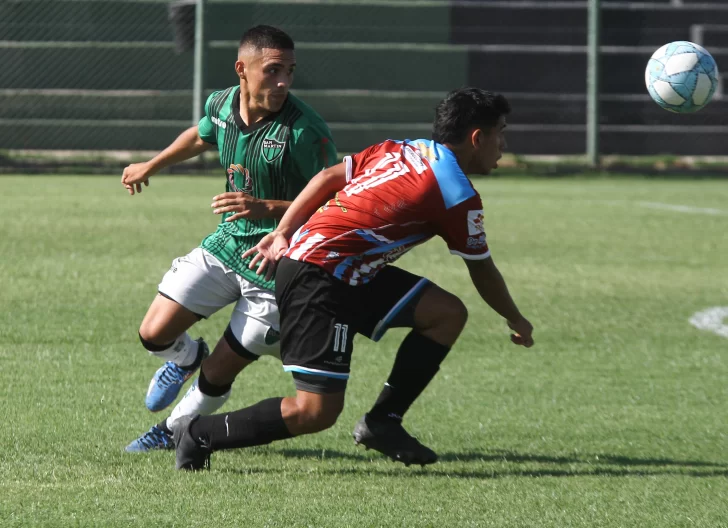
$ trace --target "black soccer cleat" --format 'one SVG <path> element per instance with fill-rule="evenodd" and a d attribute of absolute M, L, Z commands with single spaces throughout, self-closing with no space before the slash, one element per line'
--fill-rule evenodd
<path fill-rule="evenodd" d="M 396 462 L 401 462 L 408 466 L 412 464 L 418 464 L 422 466 L 436 462 L 438 458 L 437 454 L 407 433 L 401 424 L 393 420 L 376 420 L 366 415 L 356 424 L 352 435 L 356 444 L 378 451 Z"/>
<path fill-rule="evenodd" d="M 203 445 L 195 440 L 190 433 L 190 425 L 199 418 L 199 415 L 185 416 L 178 419 L 171 428 L 176 447 L 176 470 L 196 471 L 205 469 L 210 470 L 210 456 L 212 452 L 207 446 Z"/>

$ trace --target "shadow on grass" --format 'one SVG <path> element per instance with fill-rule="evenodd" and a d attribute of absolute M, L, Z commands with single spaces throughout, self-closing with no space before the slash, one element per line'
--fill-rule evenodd
<path fill-rule="evenodd" d="M 362 463 L 352 467 L 328 468 L 318 468 L 313 472 L 334 475 L 372 475 L 396 477 L 434 477 L 476 479 L 491 479 L 516 476 L 528 477 L 643 476 L 678 475 L 692 477 L 728 477 L 728 464 L 703 461 L 677 460 L 665 458 L 645 458 L 600 454 L 585 454 L 570 456 L 553 456 L 502 451 L 486 452 L 441 452 L 438 463 L 422 468 L 415 466 L 409 468 L 393 463 L 388 469 L 378 465 L 370 465 L 371 461 L 385 460 L 384 456 L 374 451 L 363 452 L 344 452 L 335 450 L 289 449 L 270 449 L 268 453 L 289 458 L 343 461 Z M 283 470 L 259 467 L 223 470 L 242 474 L 276 472 Z M 473 463 L 473 469 L 461 466 L 459 462 Z"/>

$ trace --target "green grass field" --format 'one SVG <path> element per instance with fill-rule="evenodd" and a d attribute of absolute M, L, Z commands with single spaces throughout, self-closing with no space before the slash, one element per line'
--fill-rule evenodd
<path fill-rule="evenodd" d="M 440 454 L 441 462 L 426 468 L 406 468 L 353 445 L 350 429 L 375 398 L 387 374 L 403 331 L 391 331 L 378 346 L 358 337 L 346 408 L 337 425 L 328 431 L 259 448 L 214 454 L 211 473 L 176 473 L 172 452 L 132 455 L 122 452 L 125 445 L 161 418 L 144 407 L 145 387 L 160 362 L 146 353 L 137 340 L 137 327 L 172 259 L 191 250 L 216 224 L 209 200 L 223 188 L 220 179 L 159 176 L 141 196 L 128 197 L 116 176 L 102 177 L 0 177 L 0 362 L 2 407 L 0 433 L 0 526 L 260 526 L 277 527 L 450 526 L 617 527 L 728 526 L 728 339 L 689 325 L 694 312 L 728 304 L 728 181 L 663 181 L 640 179 L 494 179 L 477 182 L 486 207 L 486 227 L 494 256 L 522 310 L 535 326 L 536 347 L 528 350 L 510 345 L 504 323 L 482 303 L 469 282 L 464 264 L 438 240 L 416 249 L 399 263 L 463 297 L 470 311 L 468 326 L 438 376 L 406 417 L 407 428 Z M 226 409 L 240 408 L 266 397 L 293 393 L 292 380 L 268 357 L 241 375 Z M 214 343 L 227 324 L 228 309 L 190 331 Z"/>

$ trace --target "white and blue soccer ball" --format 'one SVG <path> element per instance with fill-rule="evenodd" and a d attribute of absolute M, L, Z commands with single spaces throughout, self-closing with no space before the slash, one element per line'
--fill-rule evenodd
<path fill-rule="evenodd" d="M 677 41 L 662 46 L 653 54 L 648 63 L 645 74 L 645 81 L 650 95 L 657 104 L 666 110 L 678 113 L 690 113 L 698 111 L 709 103 L 718 85 L 718 69 L 715 61 L 708 51 L 696 44 L 686 41 Z"/>

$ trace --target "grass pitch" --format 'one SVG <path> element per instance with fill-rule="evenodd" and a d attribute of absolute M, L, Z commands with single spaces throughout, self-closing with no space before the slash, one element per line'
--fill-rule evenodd
<path fill-rule="evenodd" d="M 468 326 L 437 377 L 406 417 L 408 429 L 440 454 L 442 461 L 428 468 L 407 468 L 353 446 L 350 429 L 377 396 L 404 331 L 391 331 L 378 346 L 357 338 L 346 408 L 337 425 L 328 431 L 259 448 L 214 454 L 209 474 L 176 473 L 172 452 L 133 455 L 122 452 L 125 445 L 162 417 L 144 409 L 145 387 L 160 362 L 143 351 L 135 332 L 171 260 L 191 250 L 217 224 L 208 204 L 223 187 L 218 178 L 156 177 L 140 196 L 128 197 L 116 176 L 103 177 L 0 177 L 0 390 L 3 419 L 0 428 L 0 516 L 1 526 L 267 526 L 271 527 L 460 526 L 609 527 L 728 526 L 728 339 L 690 325 L 693 313 L 728 304 L 728 181 L 490 179 L 477 182 L 486 209 L 486 228 L 494 256 L 524 314 L 534 323 L 536 346 L 530 351 L 510 345 L 504 323 L 478 298 L 462 262 L 437 239 L 408 254 L 399 263 L 463 297 L 470 311 Z M 268 357 L 241 374 L 226 409 L 239 408 L 269 396 L 293 394 L 292 380 Z M 226 326 L 228 309 L 191 330 L 214 343 Z"/>

